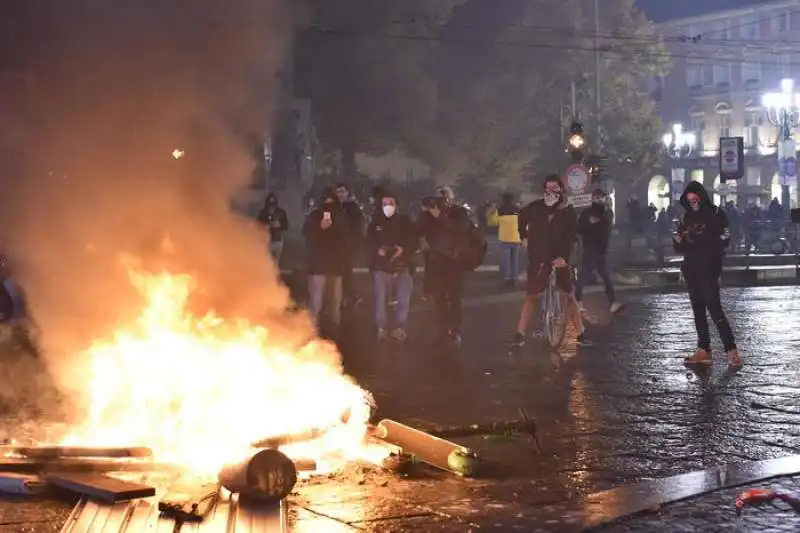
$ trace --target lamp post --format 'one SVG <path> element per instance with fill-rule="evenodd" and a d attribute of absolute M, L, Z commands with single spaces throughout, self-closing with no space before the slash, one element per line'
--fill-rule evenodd
<path fill-rule="evenodd" d="M 672 125 L 672 131 L 663 136 L 663 141 L 666 155 L 672 160 L 670 182 L 670 201 L 674 200 L 682 193 L 682 189 L 677 191 L 675 190 L 677 183 L 682 183 L 685 187 L 685 169 L 679 167 L 676 161 L 682 158 L 689 157 L 696 145 L 696 135 L 691 132 L 684 132 L 681 124 L 677 123 Z"/>
<path fill-rule="evenodd" d="M 782 189 L 782 208 L 787 211 L 790 207 L 790 186 L 797 186 L 796 144 L 793 135 L 793 129 L 800 124 L 800 95 L 795 92 L 794 81 L 790 79 L 782 79 L 780 92 L 769 93 L 762 95 L 762 104 L 766 111 L 767 118 L 770 123 L 778 128 L 778 151 L 779 173 Z"/>

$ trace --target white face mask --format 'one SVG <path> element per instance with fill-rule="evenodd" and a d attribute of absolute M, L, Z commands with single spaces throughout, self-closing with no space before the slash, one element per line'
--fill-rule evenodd
<path fill-rule="evenodd" d="M 387 218 L 391 218 L 395 213 L 396 209 L 394 205 L 384 205 L 382 208 L 383 213 Z"/>
<path fill-rule="evenodd" d="M 561 195 L 557 193 L 550 192 L 546 192 L 544 196 L 544 202 L 548 207 L 552 207 L 556 205 L 560 201 Z"/>

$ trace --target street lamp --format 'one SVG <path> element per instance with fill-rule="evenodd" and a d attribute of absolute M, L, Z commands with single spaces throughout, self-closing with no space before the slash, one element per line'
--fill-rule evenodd
<path fill-rule="evenodd" d="M 681 124 L 676 123 L 672 127 L 672 131 L 663 136 L 663 141 L 667 155 L 674 160 L 682 157 L 688 157 L 691 153 L 696 144 L 696 135 L 691 132 L 684 132 Z"/>
<path fill-rule="evenodd" d="M 673 161 L 669 183 L 670 195 L 670 201 L 678 199 L 685 185 L 685 169 L 679 167 L 677 161 L 681 158 L 690 156 L 693 150 L 696 145 L 697 139 L 695 134 L 691 132 L 684 132 L 681 124 L 677 123 L 672 125 L 672 132 L 665 134 L 662 138 L 667 156 Z"/>
<path fill-rule="evenodd" d="M 793 79 L 782 79 L 780 92 L 769 93 L 762 95 L 762 104 L 766 111 L 767 118 L 770 123 L 778 128 L 778 150 L 779 172 L 782 189 L 782 206 L 786 211 L 790 206 L 790 185 L 797 185 L 796 145 L 793 136 L 793 129 L 800 124 L 800 94 L 795 93 Z"/>

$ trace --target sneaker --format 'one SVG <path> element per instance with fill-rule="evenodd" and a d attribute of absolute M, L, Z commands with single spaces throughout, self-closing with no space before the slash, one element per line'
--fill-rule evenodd
<path fill-rule="evenodd" d="M 580 334 L 579 334 L 576 340 L 579 347 L 589 347 L 593 346 L 592 340 L 588 339 L 588 338 L 585 332 Z"/>
<path fill-rule="evenodd" d="M 684 364 L 689 365 L 710 365 L 712 362 L 712 358 L 710 353 L 706 350 L 701 348 L 697 348 L 693 356 L 688 357 L 684 359 Z"/>
<path fill-rule="evenodd" d="M 407 341 L 407 334 L 404 328 L 397 328 L 392 331 L 391 336 L 392 340 L 396 341 L 401 343 Z"/>
<path fill-rule="evenodd" d="M 616 301 L 611 304 L 610 309 L 609 309 L 611 314 L 616 314 L 620 312 L 625 306 L 625 304 L 621 302 L 617 301 Z"/>
<path fill-rule="evenodd" d="M 525 346 L 527 342 L 526 336 L 520 333 L 516 333 L 513 338 L 511 345 L 512 348 L 521 348 Z"/>
<path fill-rule="evenodd" d="M 735 348 L 727 352 L 729 366 L 734 367 L 739 367 L 743 366 L 743 362 L 740 356 L 739 357 L 738 349 Z"/>
<path fill-rule="evenodd" d="M 378 341 L 388 341 L 390 338 L 387 330 L 383 328 L 379 328 L 377 333 L 377 337 Z"/>

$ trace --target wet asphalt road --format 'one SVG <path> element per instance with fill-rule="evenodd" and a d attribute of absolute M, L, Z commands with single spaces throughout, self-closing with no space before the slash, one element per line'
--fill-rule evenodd
<path fill-rule="evenodd" d="M 409 345 L 377 348 L 370 339 L 347 351 L 347 367 L 376 398 L 378 415 L 425 426 L 479 423 L 517 418 L 522 406 L 539 422 L 540 453 L 527 439 L 512 436 L 464 439 L 463 443 L 478 448 L 493 467 L 484 479 L 467 481 L 436 473 L 409 480 L 385 479 L 376 484 L 353 478 L 331 487 L 302 489 L 299 498 L 310 511 L 306 519 L 307 526 L 336 527 L 330 531 L 463 531 L 471 523 L 487 530 L 560 531 L 561 504 L 575 497 L 633 481 L 664 476 L 728 462 L 764 459 L 795 453 L 800 444 L 800 408 L 798 404 L 800 357 L 800 287 L 725 288 L 722 297 L 747 366 L 735 375 L 727 374 L 723 356 L 707 377 L 685 370 L 681 359 L 693 350 L 695 341 L 689 304 L 684 293 L 623 292 L 627 311 L 611 322 L 599 293 L 587 297 L 587 307 L 592 311 L 594 347 L 582 350 L 570 344 L 555 354 L 536 343 L 514 357 L 504 348 L 516 321 L 519 301 L 477 304 L 466 309 L 463 346 L 457 354 L 430 348 L 423 335 L 432 315 L 425 311 L 414 312 Z M 0 503 L 0 533 L 22 530 L 19 522 L 29 521 L 24 531 L 51 531 L 62 515 L 45 515 L 40 505 Z M 3 525 L 11 515 L 16 525 Z M 723 354 L 716 338 L 714 349 Z"/>

